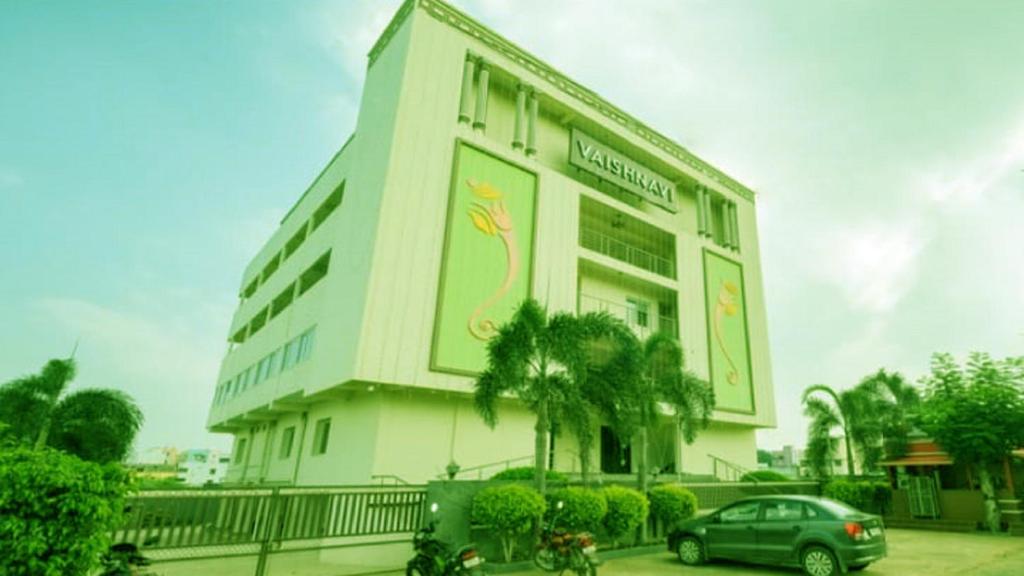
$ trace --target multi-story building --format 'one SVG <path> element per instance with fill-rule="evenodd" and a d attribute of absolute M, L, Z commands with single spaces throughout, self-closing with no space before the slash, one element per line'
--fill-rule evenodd
<path fill-rule="evenodd" d="M 282 221 L 278 229 L 246 268 L 208 423 L 210 429 L 236 436 L 228 482 L 363 483 L 385 476 L 418 482 L 442 474 L 451 461 L 467 471 L 506 461 L 526 461 L 533 452 L 533 415 L 511 398 L 501 406 L 499 426 L 489 430 L 472 408 L 473 381 L 485 364 L 487 340 L 523 299 L 532 296 L 552 310 L 607 310 L 628 322 L 642 336 L 661 329 L 680 338 L 688 367 L 712 382 L 718 401 L 712 424 L 691 446 L 681 442 L 669 414 L 650 444 L 650 462 L 663 472 L 710 473 L 715 458 L 755 469 L 755 429 L 775 425 L 774 408 L 753 192 L 687 150 L 447 4 L 436 0 L 407 0 L 371 50 L 356 130 Z M 602 428 L 592 460 L 607 474 L 632 470 L 629 442 Z M 574 471 L 576 442 L 564 432 L 551 442 L 554 467 Z M 656 91 L 657 79 L 644 74 L 629 81 L 649 82 Z"/>
<path fill-rule="evenodd" d="M 205 449 L 192 449 L 182 452 L 177 463 L 177 479 L 190 486 L 202 486 L 212 484 L 219 484 L 224 480 L 231 462 L 230 457 L 215 450 Z"/>

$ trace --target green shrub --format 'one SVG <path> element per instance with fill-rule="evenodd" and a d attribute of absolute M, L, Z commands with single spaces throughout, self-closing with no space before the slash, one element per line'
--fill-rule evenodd
<path fill-rule="evenodd" d="M 681 485 L 675 484 L 667 484 L 657 486 L 650 490 L 648 497 L 650 504 L 651 514 L 658 519 L 669 529 L 690 518 L 695 514 L 698 508 L 698 501 L 695 494 Z"/>
<path fill-rule="evenodd" d="M 619 486 L 610 486 L 601 490 L 607 502 L 607 513 L 604 518 L 603 525 L 608 535 L 614 540 L 618 540 L 631 533 L 647 519 L 649 508 L 648 500 L 640 491 Z"/>
<path fill-rule="evenodd" d="M 530 531 L 534 521 L 544 514 L 546 507 L 544 499 L 539 493 L 531 488 L 517 484 L 507 484 L 487 488 L 477 493 L 473 500 L 471 515 L 473 522 L 490 526 L 501 540 L 505 561 L 511 562 L 516 541 L 519 536 Z"/>
<path fill-rule="evenodd" d="M 522 467 L 513 467 L 499 472 L 491 477 L 492 480 L 506 480 L 533 481 L 535 476 L 535 468 L 531 466 L 526 466 Z M 547 483 L 558 483 L 565 484 L 569 479 L 562 473 L 548 469 L 545 475 Z"/>
<path fill-rule="evenodd" d="M 791 481 L 792 479 L 776 471 L 770 470 L 758 470 L 745 473 L 740 480 L 742 482 L 780 482 Z"/>
<path fill-rule="evenodd" d="M 880 514 L 884 514 L 890 505 L 892 498 L 892 489 L 886 481 L 853 481 L 845 479 L 833 479 L 825 485 L 822 492 L 823 496 L 840 501 L 860 510 Z"/>
<path fill-rule="evenodd" d="M 557 525 L 571 530 L 578 531 L 582 530 L 594 532 L 599 528 L 608 510 L 607 502 L 602 492 L 578 487 L 569 487 L 551 491 L 547 494 L 549 515 L 557 515 Z M 565 504 L 562 510 L 557 510 L 557 504 L 560 500 Z"/>
<path fill-rule="evenodd" d="M 100 466 L 54 450 L 33 451 L 24 447 L 0 452 L 0 574 L 7 576 L 49 576 L 84 575 L 97 566 L 100 555 L 107 549 L 111 532 L 119 521 L 125 493 L 128 487 L 128 474 L 118 465 Z"/>

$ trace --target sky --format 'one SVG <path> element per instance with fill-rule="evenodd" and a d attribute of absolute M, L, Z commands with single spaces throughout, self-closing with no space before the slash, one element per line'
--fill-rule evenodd
<path fill-rule="evenodd" d="M 779 427 L 757 433 L 762 448 L 803 443 L 806 425 L 798 398 L 804 387 L 821 382 L 843 389 L 883 366 L 915 380 L 927 371 L 932 352 L 986 351 L 998 357 L 1024 354 L 1024 41 L 1024 3 L 1013 1 L 633 0 L 627 6 L 616 0 L 459 0 L 457 6 L 755 190 Z M 0 2 L 0 258 L 0 383 L 37 370 L 50 358 L 75 352 L 80 372 L 71 389 L 110 386 L 134 396 L 147 416 L 136 449 L 160 446 L 227 448 L 230 438 L 203 429 L 244 267 L 285 213 L 353 131 L 368 51 L 400 2 L 393 0 L 105 2 L 4 0 Z"/>

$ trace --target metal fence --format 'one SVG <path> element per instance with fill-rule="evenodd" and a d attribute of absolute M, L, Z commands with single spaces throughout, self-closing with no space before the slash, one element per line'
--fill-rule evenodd
<path fill-rule="evenodd" d="M 264 574 L 267 556 L 279 552 L 299 550 L 305 543 L 309 549 L 326 548 L 325 541 L 332 540 L 335 545 L 347 538 L 403 534 L 405 539 L 422 524 L 427 490 L 422 486 L 392 487 L 368 486 L 250 489 L 203 491 L 163 491 L 145 492 L 128 499 L 124 523 L 113 535 L 115 541 L 134 543 L 157 560 L 198 559 L 258 555 L 257 576 Z"/>
<path fill-rule="evenodd" d="M 668 278 L 675 279 L 676 275 L 675 264 L 672 259 L 657 255 L 628 243 L 593 230 L 581 227 L 579 233 L 579 244 L 585 248 Z"/>

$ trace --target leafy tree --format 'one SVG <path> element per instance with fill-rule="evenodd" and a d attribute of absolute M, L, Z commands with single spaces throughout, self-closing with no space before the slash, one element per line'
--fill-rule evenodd
<path fill-rule="evenodd" d="M 758 464 L 771 465 L 773 462 L 773 458 L 772 453 L 768 451 L 763 449 L 757 449 L 757 460 Z"/>
<path fill-rule="evenodd" d="M 925 394 L 919 410 L 920 427 L 950 454 L 956 462 L 976 468 L 983 494 L 987 524 L 993 532 L 1000 528 L 1000 520 L 991 468 L 1003 462 L 1013 450 L 1024 445 L 1024 359 L 1019 358 L 997 361 L 982 353 L 971 353 L 963 369 L 950 354 L 937 354 L 933 356 L 930 375 L 925 378 Z"/>
<path fill-rule="evenodd" d="M 649 470 L 647 458 L 649 433 L 658 422 L 660 404 L 666 404 L 673 410 L 676 423 L 685 441 L 690 444 L 695 440 L 697 433 L 708 425 L 714 406 L 714 396 L 710 385 L 684 368 L 682 350 L 677 340 L 663 332 L 653 334 L 638 346 L 629 345 L 625 342 L 634 337 L 630 331 L 611 361 L 597 370 L 591 380 L 602 384 L 593 400 L 599 403 L 606 418 L 621 430 L 621 437 L 638 437 L 638 486 L 641 492 L 646 494 L 648 488 Z"/>
<path fill-rule="evenodd" d="M 514 394 L 536 415 L 535 432 L 535 481 L 538 491 L 543 494 L 546 489 L 547 447 L 552 421 L 563 423 L 576 434 L 580 447 L 581 465 L 585 475 L 589 464 L 590 447 L 593 442 L 592 412 L 581 390 L 586 379 L 590 348 L 588 342 L 613 329 L 617 321 L 606 313 L 590 313 L 578 317 L 566 312 L 550 314 L 536 300 L 528 299 L 521 304 L 511 321 L 501 326 L 497 334 L 488 344 L 488 366 L 476 381 L 474 401 L 477 411 L 491 428 L 497 424 L 497 402 L 504 394 Z"/>
<path fill-rule="evenodd" d="M 906 454 L 909 441 L 908 437 L 914 426 L 914 414 L 920 402 L 920 395 L 917 389 L 898 372 L 889 372 L 881 368 L 879 371 L 863 379 L 857 386 L 870 396 L 871 412 L 877 420 L 878 431 L 883 441 L 884 453 L 892 457 L 898 457 Z M 882 454 L 875 443 L 874 449 L 866 451 L 864 458 L 866 469 L 872 468 Z"/>
<path fill-rule="evenodd" d="M 103 389 L 89 389 L 62 396 L 77 370 L 73 359 L 59 360 L 55 359 L 48 362 L 39 373 L 14 380 L 0 386 L 0 419 L 5 425 L 4 434 L 12 443 L 32 446 L 37 450 L 49 446 L 63 450 L 87 460 L 99 462 L 119 461 L 126 457 L 143 420 L 141 412 L 130 396 L 120 391 Z"/>
<path fill-rule="evenodd" d="M 108 546 L 111 532 L 118 521 L 124 497 L 129 485 L 128 476 L 122 467 L 116 465 L 100 466 L 51 449 L 36 450 L 25 446 L 0 452 L 0 574 L 12 576 L 83 576 L 96 567 L 101 554 Z"/>
<path fill-rule="evenodd" d="M 529 532 L 535 519 L 543 515 L 547 506 L 544 499 L 537 491 L 525 486 L 514 484 L 488 487 L 477 493 L 473 500 L 472 509 L 472 517 L 474 522 L 490 526 L 498 535 L 501 541 L 505 562 L 511 562 L 515 548 L 516 541 L 520 536 Z"/>

